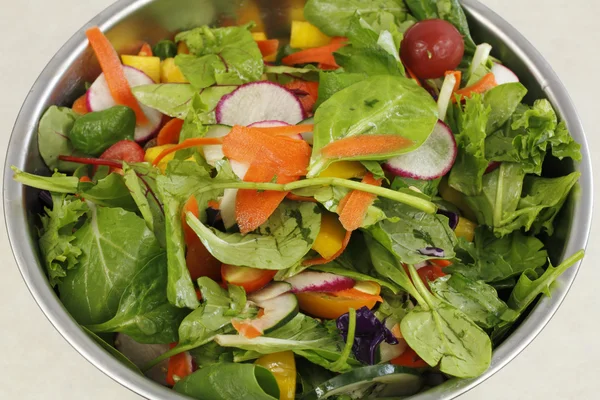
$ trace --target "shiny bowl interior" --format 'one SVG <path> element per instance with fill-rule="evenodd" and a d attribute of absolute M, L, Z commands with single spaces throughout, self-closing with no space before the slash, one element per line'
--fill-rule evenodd
<path fill-rule="evenodd" d="M 84 35 L 85 28 L 96 25 L 104 31 L 120 53 L 127 53 L 139 48 L 142 41 L 153 43 L 178 31 L 205 24 L 218 23 L 225 16 L 234 15 L 239 8 L 248 5 L 246 0 L 180 0 L 175 4 L 169 0 L 120 0 L 90 21 L 63 46 L 46 67 L 30 91 L 14 127 L 6 159 L 6 167 L 13 165 L 30 173 L 49 173 L 39 154 L 36 133 L 37 122 L 45 109 L 52 105 L 70 105 L 75 98 L 84 92 L 84 83 L 93 81 L 100 71 Z M 528 100 L 544 97 L 548 98 L 565 121 L 575 139 L 582 145 L 583 160 L 580 164 L 562 163 L 553 166 L 563 174 L 577 169 L 582 173 L 579 190 L 571 198 L 560 218 L 557 232 L 549 244 L 552 261 L 558 264 L 565 254 L 570 254 L 586 246 L 591 225 L 593 187 L 590 157 L 581 122 L 565 89 L 549 65 L 528 41 L 503 19 L 475 0 L 463 0 L 474 38 L 478 42 L 488 42 L 494 47 L 493 55 L 499 58 L 518 74 L 523 84 L 529 89 Z M 41 208 L 36 191 L 13 181 L 10 168 L 5 168 L 4 181 L 4 205 L 7 228 L 14 255 L 26 284 L 45 315 L 70 344 L 89 361 L 113 379 L 142 396 L 150 399 L 185 398 L 135 373 L 116 360 L 88 337 L 68 314 L 49 285 L 38 252 L 35 222 Z M 421 400 L 454 398 L 487 379 L 518 355 L 541 331 L 559 307 L 573 282 L 579 267 L 578 263 L 562 276 L 551 297 L 542 299 L 506 341 L 496 349 L 490 369 L 479 378 L 467 380 L 451 380 L 442 385 L 412 398 Z M 304 0 L 257 0 L 254 4 L 258 13 L 263 17 L 268 37 L 288 38 L 291 16 L 295 11 L 302 8 Z"/>

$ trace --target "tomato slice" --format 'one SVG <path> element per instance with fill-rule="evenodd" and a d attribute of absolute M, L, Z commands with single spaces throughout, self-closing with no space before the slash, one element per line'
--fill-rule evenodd
<path fill-rule="evenodd" d="M 243 287 L 247 293 L 251 293 L 260 289 L 269 283 L 275 275 L 277 271 L 271 270 L 267 270 L 223 264 L 221 268 L 221 272 L 222 280 L 230 284 Z"/>
<path fill-rule="evenodd" d="M 418 270 L 418 274 L 421 278 L 425 285 L 428 286 L 428 282 L 432 282 L 441 277 L 446 276 L 442 269 L 439 265 L 428 265 L 430 266 L 423 267 Z"/>
<path fill-rule="evenodd" d="M 143 162 L 144 160 L 145 153 L 142 147 L 135 142 L 128 140 L 123 140 L 114 144 L 105 151 L 100 157 L 101 159 L 114 160 L 124 161 L 130 163 Z"/>
<path fill-rule="evenodd" d="M 169 358 L 168 366 L 167 371 L 167 376 L 166 380 L 169 385 L 174 386 L 177 382 L 179 380 L 191 374 L 193 371 L 192 357 L 188 352 L 184 352 L 173 356 Z M 171 349 L 175 347 L 176 343 L 170 345 Z"/>
<path fill-rule="evenodd" d="M 370 295 L 363 293 L 360 295 L 353 296 L 357 291 L 351 290 L 334 293 L 309 292 L 299 293 L 296 294 L 299 304 L 300 309 L 304 312 L 319 318 L 330 319 L 336 319 L 343 314 L 348 313 L 350 308 L 357 310 L 365 306 L 371 310 L 380 299 L 378 295 Z"/>
<path fill-rule="evenodd" d="M 407 347 L 405 351 L 398 357 L 390 361 L 391 364 L 401 366 L 413 368 L 423 368 L 428 366 L 428 364 L 418 356 L 416 352 L 411 348 Z"/>

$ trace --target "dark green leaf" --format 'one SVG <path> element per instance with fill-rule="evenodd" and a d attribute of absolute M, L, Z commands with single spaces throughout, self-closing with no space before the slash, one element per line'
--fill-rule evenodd
<path fill-rule="evenodd" d="M 507 122 L 511 117 L 519 105 L 526 94 L 527 90 L 520 82 L 499 85 L 486 92 L 483 98 L 484 107 L 490 107 L 490 112 L 489 117 L 487 122 L 486 131 L 488 135 L 494 132 Z"/>
<path fill-rule="evenodd" d="M 50 170 L 58 169 L 65 172 L 71 172 L 78 168 L 81 164 L 63 162 L 57 158 L 61 155 L 85 156 L 82 153 L 75 151 L 69 138 L 69 134 L 75 122 L 80 116 L 69 108 L 63 107 L 51 106 L 43 115 L 39 122 L 38 131 L 38 145 L 41 156 Z"/>

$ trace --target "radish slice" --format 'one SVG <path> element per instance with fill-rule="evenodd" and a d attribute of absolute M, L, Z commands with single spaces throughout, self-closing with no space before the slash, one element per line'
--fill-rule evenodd
<path fill-rule="evenodd" d="M 262 121 L 251 124 L 249 127 L 261 128 L 262 127 L 266 128 L 273 127 L 289 126 L 291 125 L 287 123 L 282 121 L 271 120 L 269 121 Z M 298 135 L 289 136 L 298 140 L 303 140 L 303 139 L 302 135 L 298 134 Z"/>
<path fill-rule="evenodd" d="M 346 277 L 329 273 L 310 271 L 304 271 L 299 274 L 284 280 L 292 285 L 291 293 L 314 292 L 334 292 L 349 289 L 355 286 L 355 282 L 353 279 Z"/>
<path fill-rule="evenodd" d="M 515 83 L 519 82 L 518 76 L 510 69 L 503 65 L 498 63 L 494 63 L 491 72 L 494 74 L 497 84 L 500 85 L 508 83 Z"/>
<path fill-rule="evenodd" d="M 214 167 L 218 161 L 222 160 L 224 156 L 222 148 L 222 145 L 219 144 L 215 145 L 202 146 L 202 150 L 204 157 L 208 164 Z M 226 125 L 213 125 L 209 127 L 205 137 L 210 138 L 220 138 L 225 136 L 231 131 L 231 127 Z"/>
<path fill-rule="evenodd" d="M 457 154 L 457 147 L 455 139 L 449 127 L 441 121 L 438 121 L 433 131 L 424 144 L 415 151 L 395 157 L 387 161 L 384 165 L 386 169 L 398 176 L 424 180 L 431 180 L 439 178 L 449 172 L 455 161 Z"/>
<path fill-rule="evenodd" d="M 132 363 L 141 368 L 151 361 L 169 350 L 169 344 L 142 344 L 137 342 L 127 335 L 120 333 L 115 337 L 115 348 L 131 361 Z M 149 378 L 163 385 L 167 385 L 166 378 L 166 372 L 169 360 L 166 359 L 149 370 L 144 373 Z"/>
<path fill-rule="evenodd" d="M 248 300 L 253 302 L 258 303 L 270 300 L 286 293 L 290 292 L 292 288 L 291 284 L 284 282 L 272 282 L 264 288 L 257 292 L 248 295 Z"/>
<path fill-rule="evenodd" d="M 222 220 L 226 229 L 230 229 L 237 224 L 236 218 L 235 207 L 238 189 L 225 189 L 224 194 L 220 202 L 220 206 L 219 207 Z M 230 160 L 230 164 L 233 171 L 239 179 L 243 179 L 248 171 L 249 165 L 241 163 L 236 161 Z"/>
<path fill-rule="evenodd" d="M 290 91 L 282 86 L 271 82 L 263 81 L 245 84 L 221 99 L 216 109 L 216 119 L 219 124 L 248 126 L 259 121 L 281 121 L 290 124 L 296 124 L 306 117 L 305 112 L 298 98 Z"/>
<path fill-rule="evenodd" d="M 438 116 L 441 121 L 445 120 L 448 108 L 451 102 L 455 87 L 456 83 L 456 78 L 453 74 L 449 74 L 445 76 L 445 77 L 439 93 L 437 104 L 438 106 Z"/>
<path fill-rule="evenodd" d="M 103 72 L 94 82 L 89 89 L 87 93 L 87 108 L 91 111 L 101 111 L 117 105 L 112 97 Z M 144 142 L 150 139 L 156 135 L 160 128 L 162 120 L 162 113 L 144 105 L 140 104 L 142 110 L 148 119 L 148 123 L 142 126 L 136 126 L 134 137 L 137 142 Z M 140 70 L 127 66 L 123 66 L 124 73 L 130 87 L 134 87 L 144 85 L 154 84 L 153 80 Z"/>

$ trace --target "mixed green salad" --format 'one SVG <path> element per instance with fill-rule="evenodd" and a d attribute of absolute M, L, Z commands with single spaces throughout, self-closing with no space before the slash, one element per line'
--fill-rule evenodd
<path fill-rule="evenodd" d="M 198 399 L 340 399 L 395 398 L 409 396 L 453 378 L 474 378 L 487 371 L 493 351 L 561 274 L 584 256 L 581 250 L 556 267 L 550 263 L 547 244 L 553 240 L 556 220 L 578 181 L 580 173 L 559 174 L 581 158 L 580 148 L 547 99 L 532 99 L 515 74 L 492 55 L 491 45 L 475 43 L 458 0 L 309 0 L 303 9 L 292 8 L 291 37 L 271 39 L 255 3 L 248 2 L 232 15 L 225 10 L 217 27 L 201 26 L 153 44 L 142 43 L 139 53 L 119 56 L 98 27 L 85 32 L 103 72 L 70 107 L 50 106 L 38 124 L 39 151 L 52 176 L 33 175 L 13 168 L 16 180 L 39 190 L 44 211 L 40 216 L 38 248 L 49 279 L 67 310 L 95 340 L 129 366 L 176 391 Z"/>

